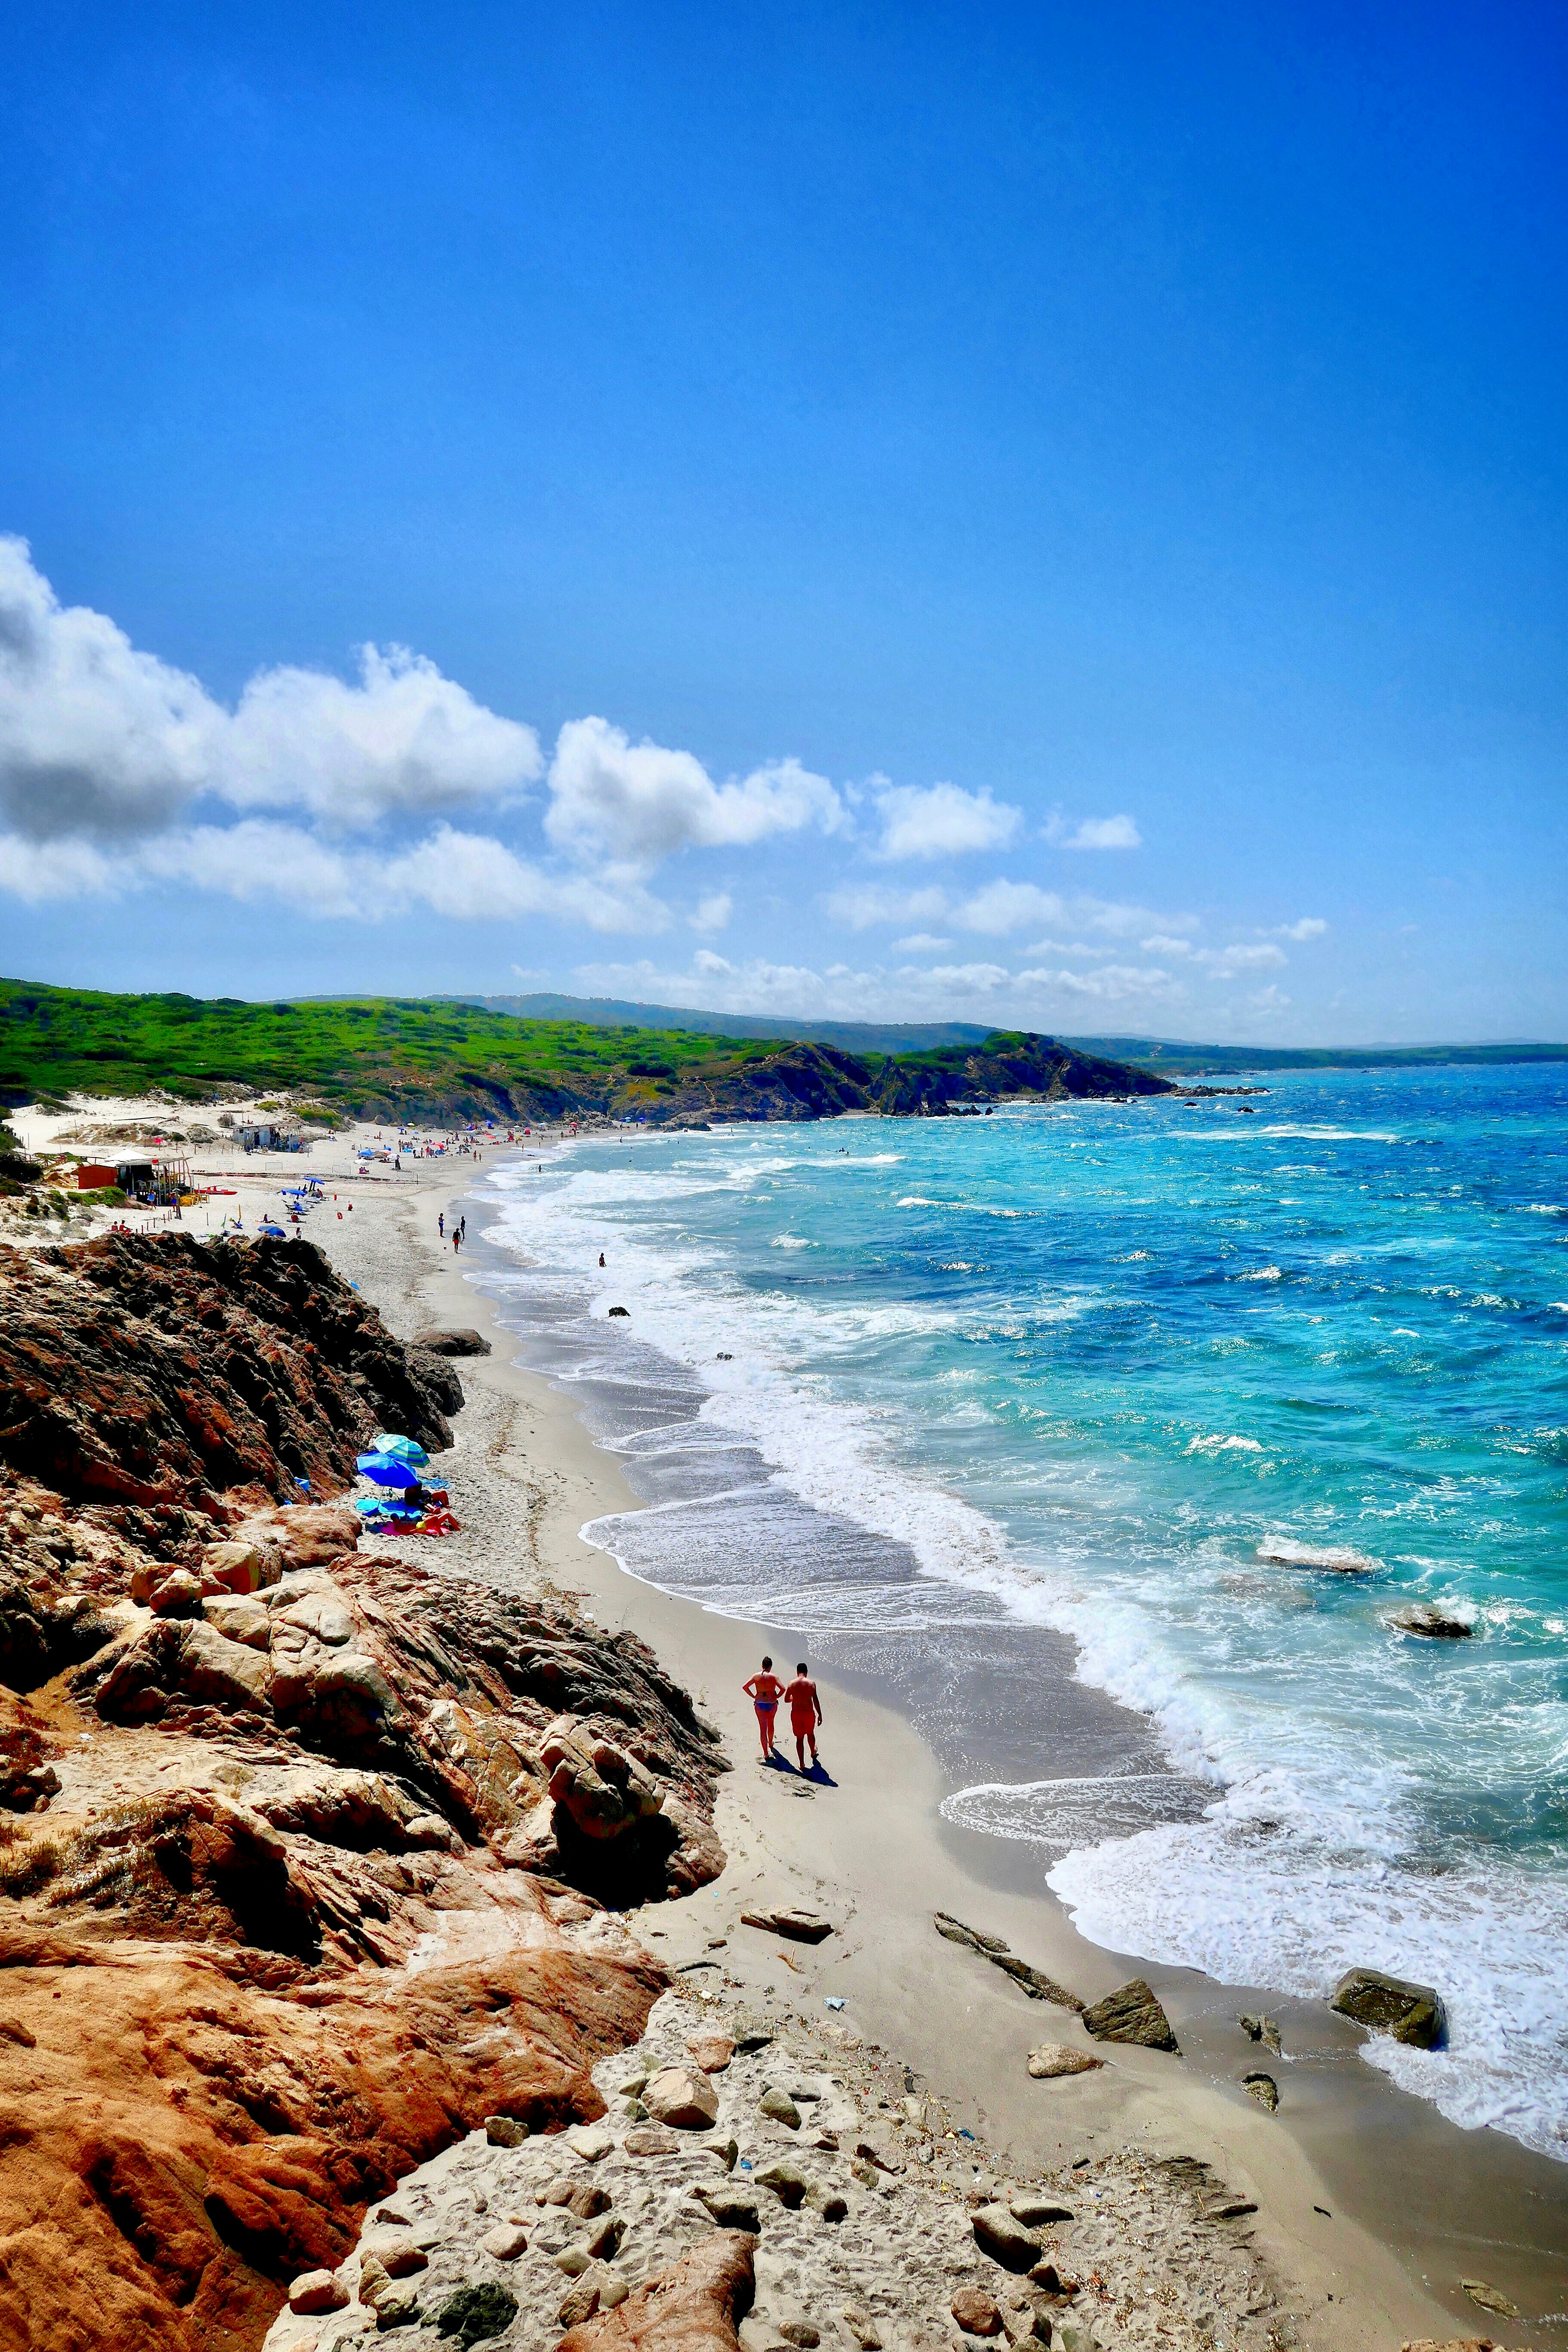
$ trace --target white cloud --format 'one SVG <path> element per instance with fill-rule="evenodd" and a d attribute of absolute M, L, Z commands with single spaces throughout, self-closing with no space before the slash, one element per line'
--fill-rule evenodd
<path fill-rule="evenodd" d="M 370 826 L 389 814 L 440 813 L 479 801 L 504 802 L 542 772 L 542 755 L 534 730 L 486 709 L 428 660 L 402 647 L 360 647 L 360 683 L 353 686 L 328 673 L 288 666 L 258 673 L 245 688 L 222 745 L 211 787 L 236 806 L 301 807 L 336 825 Z"/>
<path fill-rule="evenodd" d="M 728 892 L 715 892 L 701 898 L 694 912 L 687 918 L 689 928 L 699 932 L 715 933 L 727 929 L 732 916 L 732 899 Z"/>
<path fill-rule="evenodd" d="M 879 926 L 942 920 L 949 909 L 946 891 L 935 886 L 921 889 L 902 890 L 874 885 L 847 887 L 829 893 L 823 903 L 830 918 L 857 930 Z"/>
<path fill-rule="evenodd" d="M 1143 968 L 1110 964 L 1086 974 L 1067 970 L 1029 970 L 1018 973 L 1019 984 L 1057 991 L 1070 998 L 1121 1004 L 1139 998 L 1158 1002 L 1179 999 L 1183 992 L 1169 973 L 1156 967 Z"/>
<path fill-rule="evenodd" d="M 1221 950 L 1196 950 L 1192 960 L 1215 979 L 1229 979 L 1243 971 L 1282 968 L 1289 961 L 1279 948 L 1269 943 L 1232 944 Z"/>
<path fill-rule="evenodd" d="M 1055 813 L 1044 827 L 1044 838 L 1054 846 L 1075 851 L 1110 851 L 1136 849 L 1142 845 L 1142 836 L 1133 817 L 1123 813 L 1101 818 L 1083 818 L 1074 824 Z"/>
<path fill-rule="evenodd" d="M 1145 952 L 1180 957 L 1189 956 L 1194 952 L 1191 940 L 1173 935 L 1155 933 L 1142 940 L 1139 944 Z"/>
<path fill-rule="evenodd" d="M 882 822 L 882 835 L 873 854 L 887 862 L 954 856 L 1003 847 L 1016 838 L 1022 823 L 1021 811 L 994 801 L 988 787 L 975 793 L 944 782 L 930 787 L 900 787 L 878 781 L 871 788 Z"/>
<path fill-rule="evenodd" d="M 591 716 L 562 727 L 547 779 L 551 800 L 544 827 L 552 843 L 580 857 L 605 854 L 649 866 L 679 850 L 695 846 L 750 845 L 773 835 L 816 824 L 830 834 L 844 824 L 843 804 L 831 784 L 790 758 L 717 786 L 694 755 L 646 741 L 635 746 L 621 730 Z"/>
<path fill-rule="evenodd" d="M 247 684 L 232 716 L 191 676 L 136 649 L 112 620 L 86 607 L 63 607 L 19 538 L 0 538 L 0 812 L 25 838 L 129 841 L 161 832 L 205 793 L 241 808 L 299 808 L 338 825 L 368 826 L 388 814 L 440 812 L 478 799 L 502 800 L 540 773 L 542 761 L 534 730 L 488 710 L 428 661 L 402 649 L 361 648 L 359 684 L 293 666 L 261 672 Z"/>
<path fill-rule="evenodd" d="M 1000 937 L 1025 927 L 1067 920 L 1067 909 L 1059 896 L 1040 889 L 1037 885 L 998 878 L 986 885 L 952 910 L 952 920 L 969 931 Z"/>
<path fill-rule="evenodd" d="M 31 904 L 85 896 L 111 894 L 115 887 L 115 868 L 110 860 L 93 845 L 79 840 L 37 842 L 16 835 L 0 835 L 0 887 Z"/>
<path fill-rule="evenodd" d="M 893 950 L 911 953 L 940 952 L 948 950 L 953 944 L 950 939 L 927 933 L 915 933 L 892 941 Z"/>
<path fill-rule="evenodd" d="M 76 835 L 123 840 L 163 826 L 205 784 L 226 717 L 194 677 L 135 649 L 112 621 L 84 607 L 62 608 L 49 584 L 35 569 L 25 540 L 0 537 L 0 813 L 24 839 L 43 841 Z"/>
<path fill-rule="evenodd" d="M 1327 932 L 1330 925 L 1321 918 L 1302 918 L 1292 923 L 1275 927 L 1272 935 L 1300 943 L 1305 943 L 1321 937 Z"/>

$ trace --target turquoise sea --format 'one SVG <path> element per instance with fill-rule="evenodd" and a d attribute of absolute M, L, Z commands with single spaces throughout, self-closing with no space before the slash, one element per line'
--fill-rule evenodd
<path fill-rule="evenodd" d="M 1274 1076 L 1249 1099 L 1025 1108 L 950 1121 L 860 1120 L 584 1141 L 550 1160 L 498 1171 L 504 1314 L 546 1369 L 581 1386 L 592 1423 L 629 1459 L 651 1507 L 595 1530 L 635 1572 L 730 1611 L 797 1624 L 847 1663 L 914 1641 L 933 1662 L 985 1654 L 986 1674 L 949 1678 L 939 1743 L 963 1779 L 965 1707 L 1006 1720 L 1005 1767 L 954 1788 L 951 1818 L 1037 1848 L 1040 1871 L 1092 1938 L 1235 1981 L 1315 1996 L 1356 1962 L 1438 1984 L 1454 2021 L 1449 2049 L 1427 2054 L 1373 2042 L 1366 2055 L 1464 2124 L 1489 2123 L 1568 2158 L 1568 1076 L 1526 1067 Z M 1079 1684 L 1141 1711 L 1131 1738 L 1064 1752 L 1035 1721 L 1018 1628 L 1050 1628 Z M 1416 1640 L 1387 1622 L 1416 1600 L 1464 1619 L 1470 1639 Z"/>

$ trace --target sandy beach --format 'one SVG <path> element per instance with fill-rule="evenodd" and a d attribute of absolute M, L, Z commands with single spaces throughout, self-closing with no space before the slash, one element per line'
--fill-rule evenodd
<path fill-rule="evenodd" d="M 605 1624 L 640 1634 L 721 1728 L 736 1768 L 722 1785 L 716 1822 L 730 1864 L 714 1885 L 639 1918 L 649 1946 L 676 1969 L 697 1965 L 721 1937 L 723 1979 L 737 2000 L 769 2000 L 817 2026 L 828 2017 L 908 2066 L 976 2143 L 950 2143 L 951 2165 L 1040 2169 L 1130 2148 L 1143 2158 L 1195 2158 L 1257 2212 L 1247 2222 L 1300 2341 L 1367 2347 L 1484 2336 L 1514 2345 L 1568 2341 L 1563 2250 L 1568 2243 L 1568 2176 L 1499 2133 L 1462 2133 L 1359 2061 L 1360 2032 L 1325 2009 L 1105 1951 L 1076 1935 L 1026 1849 L 952 1828 L 938 1813 L 947 1789 L 934 1759 L 875 1676 L 823 1672 L 825 1786 L 761 1767 L 744 1681 L 767 1648 L 787 1667 L 800 1653 L 793 1629 L 729 1621 L 634 1580 L 579 1533 L 595 1517 L 638 1507 L 612 1454 L 590 1442 L 572 1400 L 519 1364 L 486 1286 L 484 1155 L 364 1168 L 353 1154 L 377 1129 L 340 1134 L 303 1157 L 194 1150 L 195 1163 L 234 1192 L 185 1217 L 195 1232 L 237 1210 L 249 1231 L 286 1182 L 314 1176 L 328 1196 L 302 1228 L 403 1338 L 434 1323 L 475 1325 L 494 1350 L 460 1365 L 468 1401 L 446 1471 L 461 1534 L 418 1546 L 422 1565 L 518 1592 L 553 1585 Z M 1089 2001 L 1141 1975 L 1152 1984 L 1173 2023 L 1184 2054 L 1091 2043 L 1069 2012 L 1036 2002 L 976 1954 L 935 1934 L 937 1910 L 987 1932 Z M 1238 2012 L 1264 2009 L 1282 2028 L 1279 2114 L 1265 2113 L 1240 2080 L 1264 2055 L 1237 2025 Z M 740 1924 L 743 1911 L 795 1901 L 826 1915 L 837 1932 L 817 1947 L 789 1945 Z M 1106 2059 L 1100 2071 L 1045 2082 L 1026 2074 L 1027 2051 L 1049 2039 Z M 1464 2280 L 1497 2289 L 1522 2315 L 1508 2321 L 1468 2295 Z M 468 1248 L 454 1255 L 437 1230 L 454 1213 L 468 1217 Z M 42 1121 L 16 1121 L 32 1149 L 48 1141 Z"/>

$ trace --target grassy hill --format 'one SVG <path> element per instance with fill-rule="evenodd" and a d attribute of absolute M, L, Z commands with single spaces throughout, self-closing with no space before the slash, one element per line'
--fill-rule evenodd
<path fill-rule="evenodd" d="M 382 999 L 248 1003 L 237 999 L 200 1000 L 180 994 L 118 995 L 0 980 L 0 1107 L 80 1094 L 129 1097 L 161 1090 L 193 1104 L 238 1093 L 287 1092 L 343 1115 L 447 1120 L 492 1115 L 510 1121 L 574 1116 L 675 1119 L 812 1118 L 848 1108 L 941 1113 L 961 1101 L 1036 1094 L 1098 1095 L 1164 1091 L 1164 1083 L 1107 1060 L 1085 1058 L 1037 1035 L 1006 1034 L 910 1055 L 852 1055 L 828 1045 L 561 1021 L 530 1021 L 452 1000 Z"/>

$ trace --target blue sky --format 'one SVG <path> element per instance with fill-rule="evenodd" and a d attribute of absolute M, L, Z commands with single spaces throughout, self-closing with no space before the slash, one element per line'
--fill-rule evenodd
<path fill-rule="evenodd" d="M 1018 1021 L 1057 1030 L 1311 1041 L 1568 1035 L 1568 673 L 1564 647 L 1568 30 L 1547 8 L 931 8 L 157 5 L 56 6 L 14 16 L 0 118 L 7 165 L 0 204 L 0 971 L 66 982 L 230 992 L 557 987 L 761 1010 Z"/>

